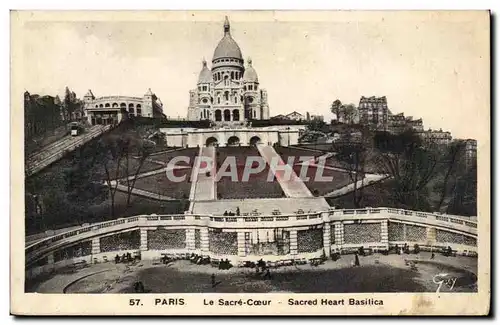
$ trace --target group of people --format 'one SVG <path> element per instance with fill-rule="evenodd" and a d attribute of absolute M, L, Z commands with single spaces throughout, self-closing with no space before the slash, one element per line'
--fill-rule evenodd
<path fill-rule="evenodd" d="M 405 254 L 410 254 L 410 248 L 408 244 L 406 242 L 402 247 L 398 247 L 400 246 L 396 244 L 395 248 L 396 254 L 400 255 L 404 253 Z"/>
<path fill-rule="evenodd" d="M 190 262 L 199 265 L 205 265 L 210 264 L 211 261 L 209 256 L 201 256 L 197 254 L 192 253 L 189 258 Z"/>
<path fill-rule="evenodd" d="M 115 264 L 122 263 L 126 263 L 134 261 L 136 259 L 129 253 L 131 252 L 126 252 L 128 253 L 124 253 L 120 258 L 120 255 L 117 254 L 115 257 Z"/>
<path fill-rule="evenodd" d="M 445 249 L 443 249 L 443 255 L 449 257 L 454 255 L 453 252 L 452 248 L 449 246 Z"/>
<path fill-rule="evenodd" d="M 271 279 L 271 274 L 270 269 L 266 264 L 266 262 L 262 259 L 260 259 L 255 266 L 256 274 L 259 276 L 263 274 L 262 278 L 263 277 L 265 279 Z"/>
<path fill-rule="evenodd" d="M 226 216 L 240 216 L 240 210 L 238 206 L 236 209 L 236 213 L 234 213 L 230 211 L 229 212 L 226 210 L 223 215 Z"/>
<path fill-rule="evenodd" d="M 218 268 L 222 270 L 227 270 L 233 267 L 233 266 L 229 260 L 227 259 L 225 260 L 221 260 L 218 265 Z"/>

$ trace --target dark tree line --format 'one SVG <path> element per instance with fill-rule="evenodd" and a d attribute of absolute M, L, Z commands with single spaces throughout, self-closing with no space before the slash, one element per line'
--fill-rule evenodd
<path fill-rule="evenodd" d="M 351 180 L 355 185 L 351 195 L 353 206 L 357 208 L 365 206 L 363 202 L 364 196 L 363 182 L 364 172 L 371 167 L 378 173 L 387 175 L 391 178 L 386 182 L 389 195 L 388 202 L 378 202 L 378 204 L 416 210 L 464 215 L 477 215 L 477 175 L 476 164 L 465 165 L 465 144 L 459 141 L 446 145 L 441 145 L 425 142 L 415 133 L 411 129 L 399 134 L 383 132 L 371 133 L 368 129 L 357 133 L 356 137 L 349 133 L 343 135 L 341 140 L 333 147 L 340 165 L 349 173 Z"/>
<path fill-rule="evenodd" d="M 57 168 L 50 168 L 38 174 L 28 177 L 25 182 L 26 190 L 26 206 L 27 228 L 34 232 L 87 222 L 102 221 L 103 215 L 95 215 L 89 207 L 104 204 L 110 209 L 104 215 L 105 219 L 113 218 L 123 213 L 130 208 L 132 192 L 135 187 L 136 178 L 153 149 L 153 144 L 134 135 L 107 134 L 102 137 L 91 141 L 70 153 L 58 163 Z M 118 179 L 123 186 L 126 197 L 118 213 L 116 198 L 118 183 L 114 181 Z M 126 176 L 134 176 L 131 180 Z"/>
<path fill-rule="evenodd" d="M 31 95 L 27 92 L 25 92 L 24 105 L 25 139 L 30 139 L 36 136 L 41 135 L 48 131 L 52 130 L 63 124 L 63 121 L 61 117 L 61 105 L 58 97 L 47 96 Z"/>
<path fill-rule="evenodd" d="M 76 94 L 66 87 L 63 101 L 60 100 L 59 96 L 41 96 L 33 93 L 33 95 L 26 91 L 24 95 L 24 110 L 25 132 L 25 139 L 29 140 L 35 137 L 40 136 L 70 121 L 76 120 L 82 117 L 83 113 L 83 102 L 76 97 Z"/>

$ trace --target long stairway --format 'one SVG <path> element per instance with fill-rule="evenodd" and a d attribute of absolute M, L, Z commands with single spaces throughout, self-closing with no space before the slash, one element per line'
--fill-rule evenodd
<path fill-rule="evenodd" d="M 110 130 L 112 125 L 101 126 L 103 125 L 97 125 L 91 127 L 82 135 L 75 137 L 69 135 L 39 150 L 28 157 L 25 168 L 27 175 L 31 175 L 37 173 L 46 167 L 63 157 L 68 152 L 72 151 L 78 147 Z"/>
<path fill-rule="evenodd" d="M 257 147 L 261 155 L 269 166 L 287 197 L 296 198 L 313 197 L 312 194 L 304 183 L 296 174 L 293 170 L 292 166 L 285 164 L 278 153 L 274 149 L 273 147 L 260 144 L 258 144 Z M 279 165 L 279 169 L 275 167 Z"/>
<path fill-rule="evenodd" d="M 215 178 L 216 172 L 215 147 L 209 146 L 211 147 L 204 147 L 200 148 L 199 158 L 201 162 L 201 166 L 195 162 L 191 189 L 190 196 L 190 201 L 197 201 L 216 200 L 216 185 Z M 206 172 L 207 169 L 205 167 L 207 163 L 204 161 L 208 161 L 210 173 L 208 175 Z"/>

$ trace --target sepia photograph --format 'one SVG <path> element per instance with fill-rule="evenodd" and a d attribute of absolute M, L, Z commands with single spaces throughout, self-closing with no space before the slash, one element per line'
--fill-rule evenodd
<path fill-rule="evenodd" d="M 322 308 L 340 314 L 344 308 L 373 308 L 371 314 L 397 312 L 397 301 L 423 293 L 427 302 L 437 298 L 458 300 L 456 314 L 489 312 L 490 272 L 490 15 L 489 11 L 171 11 L 87 12 L 11 11 L 11 135 L 11 201 L 19 203 L 11 212 L 11 295 L 43 300 L 85 299 L 85 306 L 72 304 L 72 312 L 92 313 L 102 299 L 128 295 L 123 308 L 152 308 L 153 315 L 167 312 L 154 306 L 201 308 L 241 306 L 253 313 L 285 314 L 295 308 Z M 19 312 L 56 313 L 52 307 L 18 306 Z M 182 294 L 199 294 L 199 305 Z"/>

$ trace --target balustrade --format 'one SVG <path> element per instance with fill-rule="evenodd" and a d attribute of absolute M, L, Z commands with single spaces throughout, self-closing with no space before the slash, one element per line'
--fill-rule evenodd
<path fill-rule="evenodd" d="M 372 215 L 379 220 L 391 220 L 391 215 L 397 215 L 396 219 L 402 223 L 388 222 L 388 241 L 426 241 L 426 228 L 430 226 L 439 227 L 446 223 L 451 230 L 457 225 L 457 231 L 471 233 L 469 235 L 437 230 L 436 241 L 460 244 L 472 246 L 477 245 L 476 235 L 477 223 L 457 216 L 451 216 L 390 208 L 366 208 L 362 209 L 349 209 L 339 210 L 331 209 L 326 212 L 329 221 L 358 220 L 365 222 Z M 266 216 L 239 216 L 229 217 L 201 215 L 144 215 L 110 221 L 86 226 L 43 239 L 27 246 L 26 251 L 27 261 L 36 258 L 41 253 L 50 251 L 50 247 L 62 241 L 83 236 L 82 240 L 89 237 L 84 234 L 91 232 L 105 233 L 105 229 L 113 227 L 112 231 L 118 230 L 125 225 L 129 228 L 134 226 L 141 227 L 145 226 L 152 221 L 158 222 L 169 221 L 168 225 L 175 225 L 175 221 L 183 225 L 194 225 L 207 227 L 210 223 L 199 223 L 203 220 L 220 223 L 220 226 L 213 224 L 209 227 L 226 227 L 225 223 L 231 224 L 246 223 L 253 228 L 257 222 L 279 222 L 285 226 L 293 228 L 298 221 L 301 226 L 307 220 L 314 220 L 321 217 L 321 213 Z M 342 233 L 331 224 L 331 244 L 342 245 L 341 242 L 357 244 L 380 241 L 380 223 L 371 223 L 353 224 L 345 223 L 342 227 Z M 114 249 L 133 249 L 139 245 L 139 239 L 135 240 L 128 244 L 123 241 L 114 242 L 106 236 L 101 238 L 101 251 L 110 251 Z M 232 235 L 226 235 L 229 249 L 215 248 L 220 253 L 237 254 L 236 232 Z M 200 229 L 195 229 L 195 248 L 200 249 L 203 245 Z M 421 219 L 424 225 L 403 224 L 406 217 L 410 217 L 407 221 L 416 223 L 421 222 L 415 219 Z M 300 251 L 304 251 L 304 246 L 301 246 Z M 300 236 L 305 236 L 299 232 Z M 300 245 L 301 237 L 298 241 Z M 231 234 L 222 232 L 222 234 Z"/>

